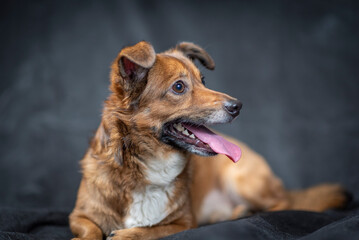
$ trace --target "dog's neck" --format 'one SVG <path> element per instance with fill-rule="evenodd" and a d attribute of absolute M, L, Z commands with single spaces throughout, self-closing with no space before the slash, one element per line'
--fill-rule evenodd
<path fill-rule="evenodd" d="M 145 135 L 144 137 L 138 132 L 131 132 L 126 138 L 135 139 L 138 141 L 133 141 L 127 149 L 128 153 L 124 155 L 123 164 L 124 167 L 128 167 L 132 164 L 136 164 L 139 166 L 138 170 L 142 172 L 146 183 L 151 185 L 164 186 L 171 184 L 184 169 L 187 163 L 188 155 L 182 151 L 179 151 L 168 145 Z M 151 148 L 145 143 L 152 142 Z"/>
<path fill-rule="evenodd" d="M 145 160 L 144 175 L 149 184 L 161 186 L 167 186 L 171 184 L 176 178 L 184 169 L 187 163 L 187 159 L 185 155 L 180 152 L 174 151 L 169 153 L 159 153 L 156 157 Z"/>
<path fill-rule="evenodd" d="M 115 124 L 112 122 L 108 122 L 108 118 L 103 120 L 98 129 L 91 145 L 92 145 L 93 153 L 104 156 L 99 159 L 108 159 L 108 161 L 118 163 L 122 168 L 133 169 L 142 173 L 143 174 L 135 174 L 138 176 L 143 176 L 144 183 L 161 186 L 166 186 L 173 182 L 177 176 L 181 173 L 187 164 L 188 154 L 182 151 L 179 151 L 168 145 L 157 140 L 152 139 L 147 135 L 142 136 L 140 132 L 127 126 L 125 128 L 127 133 L 123 133 L 123 129 L 119 129 L 119 124 Z M 152 144 L 150 149 L 145 143 L 150 141 Z"/>

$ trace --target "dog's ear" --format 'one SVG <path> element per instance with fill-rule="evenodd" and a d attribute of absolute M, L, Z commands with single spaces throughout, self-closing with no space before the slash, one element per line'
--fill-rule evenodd
<path fill-rule="evenodd" d="M 129 80 L 140 79 L 144 77 L 143 74 L 146 74 L 148 70 L 152 67 L 155 61 L 156 57 L 155 51 L 150 43 L 143 41 L 133 46 L 127 47 L 121 50 L 118 59 L 119 69 L 120 73 L 123 78 L 128 78 Z"/>
<path fill-rule="evenodd" d="M 215 68 L 215 64 L 214 61 L 208 53 L 203 49 L 197 45 L 189 42 L 180 42 L 175 48 L 175 50 L 179 51 L 186 55 L 188 57 L 193 60 L 196 59 L 198 59 L 202 65 L 203 65 L 208 69 L 212 70 Z"/>
<path fill-rule="evenodd" d="M 140 95 L 147 83 L 147 74 L 150 68 L 154 65 L 156 58 L 156 54 L 151 44 L 147 42 L 143 41 L 132 46 L 126 47 L 121 50 L 114 62 L 112 66 L 111 77 L 112 81 L 111 90 L 117 93 L 124 98 L 131 99 L 131 101 L 135 101 Z"/>

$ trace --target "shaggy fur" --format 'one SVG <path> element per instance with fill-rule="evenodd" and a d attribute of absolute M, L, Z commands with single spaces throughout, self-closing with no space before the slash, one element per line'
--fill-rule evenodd
<path fill-rule="evenodd" d="M 141 42 L 136 45 L 124 48 L 113 62 L 111 72 L 111 94 L 105 102 L 101 123 L 81 164 L 83 175 L 75 208 L 70 216 L 70 226 L 74 235 L 81 239 L 101 239 L 106 236 L 110 239 L 156 239 L 205 223 L 231 219 L 256 211 L 291 209 L 302 209 L 321 211 L 330 208 L 343 206 L 347 200 L 342 188 L 338 185 L 325 184 L 308 190 L 293 192 L 285 190 L 282 183 L 272 172 L 264 159 L 241 142 L 228 138 L 242 148 L 243 154 L 242 159 L 235 165 L 223 155 L 203 157 L 194 154 L 197 150 L 177 144 L 164 136 L 164 128 L 172 121 L 185 119 L 200 124 L 226 123 L 234 119 L 223 108 L 224 102 L 237 101 L 228 95 L 210 90 L 203 85 L 201 74 L 192 61 L 198 59 L 207 69 L 214 69 L 214 61 L 203 49 L 192 43 L 182 43 L 164 53 L 156 54 L 152 46 L 146 42 Z M 173 93 L 173 84 L 180 80 L 187 86 L 183 94 Z"/>

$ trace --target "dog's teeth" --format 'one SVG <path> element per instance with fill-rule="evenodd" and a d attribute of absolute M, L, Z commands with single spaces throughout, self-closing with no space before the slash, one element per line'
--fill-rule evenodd
<path fill-rule="evenodd" d="M 178 131 L 182 131 L 181 128 L 180 124 L 173 124 L 173 125 Z"/>
<path fill-rule="evenodd" d="M 192 133 L 189 137 L 193 139 L 195 139 L 195 135 L 193 134 Z"/>
<path fill-rule="evenodd" d="M 185 129 L 182 125 L 181 123 L 178 124 L 178 128 L 180 131 L 184 131 Z"/>
<path fill-rule="evenodd" d="M 184 131 L 182 131 L 183 134 L 187 136 L 189 136 L 189 133 L 186 128 Z"/>

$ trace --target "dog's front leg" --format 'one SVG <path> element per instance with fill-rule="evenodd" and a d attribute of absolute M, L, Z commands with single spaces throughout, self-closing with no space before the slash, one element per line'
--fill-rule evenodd
<path fill-rule="evenodd" d="M 82 216 L 78 216 L 73 214 L 71 215 L 70 216 L 70 227 L 72 231 L 77 238 L 73 238 L 73 239 L 80 240 L 85 240 L 89 239 L 94 240 L 102 240 L 103 238 L 103 234 L 101 229 L 93 222 L 87 218 Z"/>
<path fill-rule="evenodd" d="M 107 238 L 107 240 L 148 240 L 157 239 L 170 235 L 175 234 L 175 233 L 189 229 L 190 228 L 182 225 L 174 224 L 170 224 L 168 225 L 164 225 L 149 227 L 136 227 L 132 228 L 113 231 L 111 233 Z"/>

